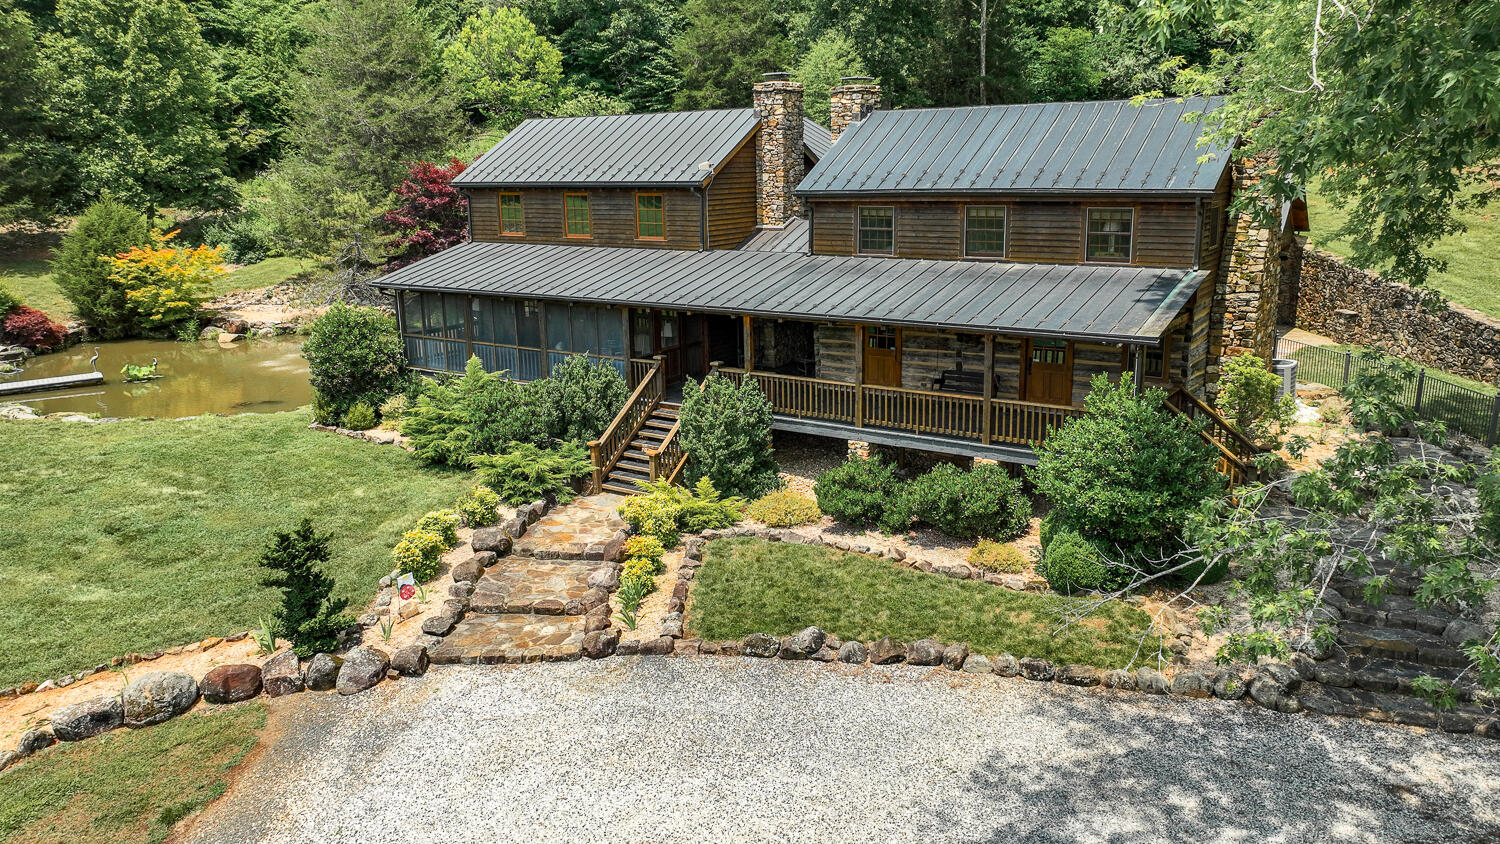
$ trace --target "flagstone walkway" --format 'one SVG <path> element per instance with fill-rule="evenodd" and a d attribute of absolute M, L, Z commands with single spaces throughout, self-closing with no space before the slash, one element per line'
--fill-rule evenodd
<path fill-rule="evenodd" d="M 470 601 L 469 613 L 430 654 L 434 664 L 490 664 L 572 660 L 580 657 L 585 633 L 609 624 L 608 584 L 615 573 L 625 525 L 615 511 L 623 497 L 609 494 L 585 497 L 553 510 L 531 526 L 515 544 L 512 554 L 496 562 L 479 580 Z"/>

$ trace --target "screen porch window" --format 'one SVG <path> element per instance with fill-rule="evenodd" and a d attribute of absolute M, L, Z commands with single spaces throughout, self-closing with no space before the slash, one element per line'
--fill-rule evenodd
<path fill-rule="evenodd" d="M 1144 347 L 1142 366 L 1143 377 L 1153 379 L 1165 379 L 1167 361 L 1170 357 L 1171 349 L 1171 341 L 1166 339 L 1161 347 Z"/>
<path fill-rule="evenodd" d="M 1130 208 L 1089 208 L 1087 212 L 1087 229 L 1086 260 L 1091 261 L 1128 263 L 1132 257 L 1134 210 Z"/>
<path fill-rule="evenodd" d="M 970 206 L 965 209 L 965 254 L 970 256 L 991 257 L 1004 257 L 1006 248 L 1006 208 L 1002 206 Z"/>
<path fill-rule="evenodd" d="M 515 236 L 525 235 L 522 196 L 518 193 L 501 193 L 499 201 L 501 234 Z"/>
<path fill-rule="evenodd" d="M 589 204 L 589 197 L 585 194 L 566 194 L 564 198 L 565 212 L 565 236 L 570 237 L 591 237 L 591 224 Z"/>
<path fill-rule="evenodd" d="M 859 207 L 858 212 L 858 233 L 857 238 L 858 252 L 862 254 L 892 254 L 894 241 L 893 215 L 894 207 Z"/>
<path fill-rule="evenodd" d="M 657 240 L 665 239 L 664 204 L 663 196 L 659 194 L 637 194 L 636 200 L 637 206 L 637 235 L 638 239 Z"/>

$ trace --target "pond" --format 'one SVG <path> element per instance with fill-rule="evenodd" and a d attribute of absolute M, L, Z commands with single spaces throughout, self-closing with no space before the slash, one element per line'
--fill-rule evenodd
<path fill-rule="evenodd" d="M 185 341 L 135 340 L 79 345 L 67 350 L 26 360 L 23 373 L 0 376 L 0 383 L 90 372 L 89 358 L 99 349 L 98 370 L 105 375 L 106 383 L 59 391 L 19 394 L 0 398 L 0 403 L 20 403 L 32 407 L 37 413 L 76 412 L 103 416 L 172 418 L 205 414 L 265 413 L 295 409 L 312 401 L 306 360 L 300 355 L 301 336 L 251 339 L 223 346 L 214 341 Z M 158 360 L 157 379 L 127 384 L 120 372 L 124 364 L 149 365 L 154 357 Z"/>

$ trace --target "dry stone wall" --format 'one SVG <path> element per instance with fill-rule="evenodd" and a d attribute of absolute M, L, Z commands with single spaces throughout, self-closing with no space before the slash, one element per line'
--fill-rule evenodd
<path fill-rule="evenodd" d="M 756 137 L 756 163 L 758 224 L 764 226 L 781 226 L 793 217 L 803 215 L 802 201 L 793 193 L 804 176 L 803 139 L 803 86 L 799 83 L 784 80 L 778 75 L 768 75 L 768 80 L 753 85 L 753 104 L 762 121 Z"/>
<path fill-rule="evenodd" d="M 1432 293 L 1382 279 L 1378 275 L 1349 265 L 1329 253 L 1309 248 L 1303 256 L 1299 286 L 1295 293 L 1295 325 L 1345 343 L 1377 346 L 1390 353 L 1461 376 L 1487 382 L 1500 380 L 1500 321 L 1450 302 L 1423 303 Z"/>

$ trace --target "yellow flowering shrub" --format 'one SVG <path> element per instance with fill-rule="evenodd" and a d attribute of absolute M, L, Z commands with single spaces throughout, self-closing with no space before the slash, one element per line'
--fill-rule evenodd
<path fill-rule="evenodd" d="M 458 538 L 457 531 L 461 523 L 461 515 L 453 508 L 429 512 L 417 520 L 415 529 L 421 531 L 429 531 L 438 535 L 441 539 L 444 551 L 452 549 L 458 545 Z"/>
<path fill-rule="evenodd" d="M 621 578 L 621 583 L 641 582 L 645 587 L 643 594 L 648 593 L 654 589 L 655 582 L 654 578 L 659 571 L 659 564 L 649 559 L 641 557 L 628 558 L 622 567 Z"/>
<path fill-rule="evenodd" d="M 402 572 L 411 574 L 419 582 L 429 581 L 437 575 L 442 555 L 445 551 L 443 537 L 437 533 L 429 530 L 413 529 L 405 533 L 391 553 L 397 569 Z"/>
<path fill-rule="evenodd" d="M 771 492 L 752 502 L 746 509 L 746 516 L 772 527 L 789 527 L 816 522 L 822 515 L 815 500 L 790 489 L 784 489 Z"/>
<path fill-rule="evenodd" d="M 653 536 L 637 535 L 628 538 L 624 545 L 624 553 L 627 558 L 642 558 L 652 561 L 655 565 L 654 574 L 658 574 L 665 570 L 662 560 L 666 552 L 661 542 Z"/>
<path fill-rule="evenodd" d="M 150 244 L 107 259 L 110 265 L 110 281 L 122 288 L 135 328 L 145 331 L 156 330 L 192 319 L 212 290 L 213 281 L 227 271 L 223 265 L 221 247 L 173 248 L 167 244 L 178 232 L 152 233 Z"/>

